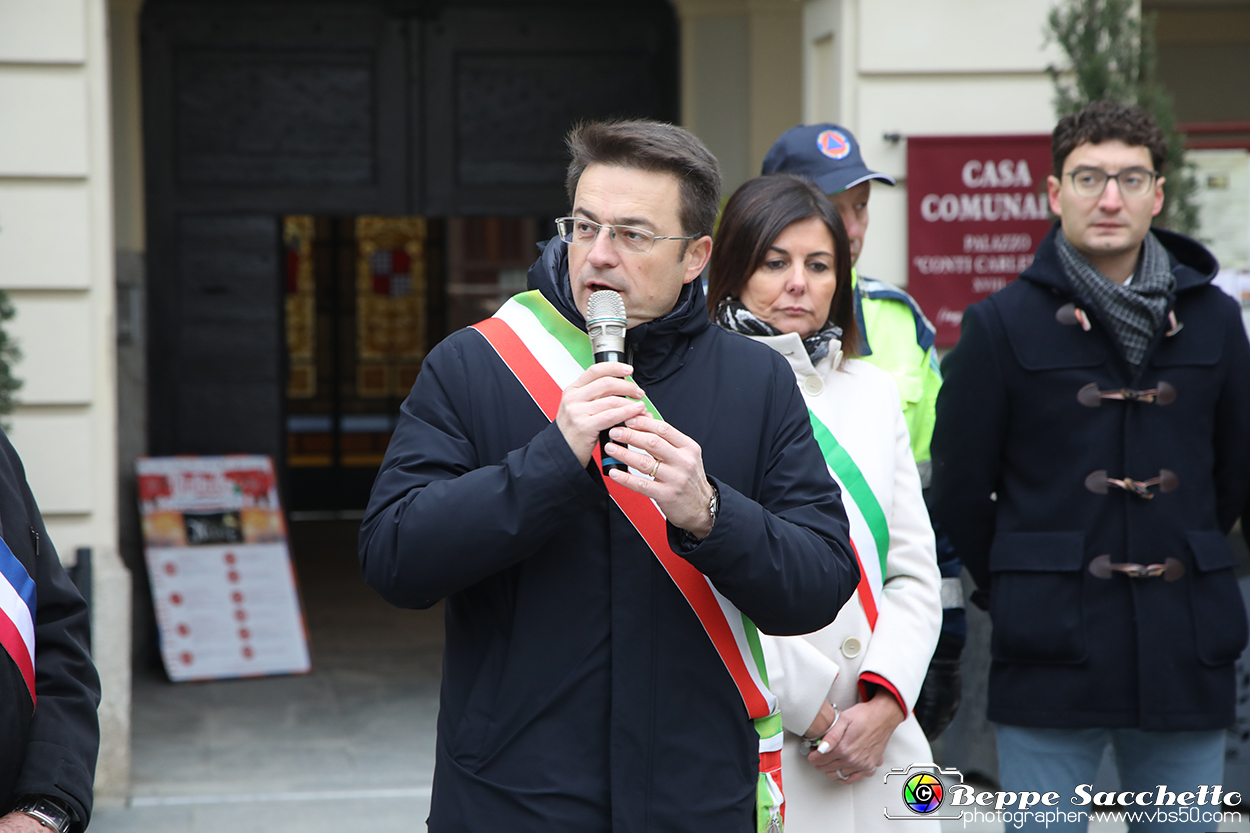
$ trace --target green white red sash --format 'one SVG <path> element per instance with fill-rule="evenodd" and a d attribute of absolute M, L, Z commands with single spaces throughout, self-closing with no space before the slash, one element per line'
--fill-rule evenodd
<path fill-rule="evenodd" d="M 669 548 L 665 516 L 653 501 L 605 477 L 610 496 L 646 542 L 695 612 L 730 674 L 759 733 L 760 771 L 757 800 L 761 812 L 757 813 L 759 831 L 780 830 L 784 804 L 781 792 L 780 755 L 783 740 L 780 714 L 776 698 L 767 687 L 767 677 L 757 629 L 749 619 L 715 589 L 708 578 Z M 529 291 L 507 301 L 495 316 L 472 326 L 484 336 L 547 417 L 555 421 L 563 389 L 571 385 L 594 361 L 589 337 L 560 314 L 538 291 Z M 651 417 L 662 419 L 651 402 L 643 399 Z"/>
<path fill-rule="evenodd" d="M 842 489 L 844 505 L 850 526 L 850 538 L 859 563 L 861 576 L 857 591 L 870 628 L 874 630 L 878 616 L 877 598 L 883 586 L 889 542 L 888 522 L 879 502 L 858 466 L 816 414 L 809 409 L 809 415 L 815 437 L 821 449 L 829 470 Z M 876 554 L 876 558 L 864 558 L 862 554 Z"/>

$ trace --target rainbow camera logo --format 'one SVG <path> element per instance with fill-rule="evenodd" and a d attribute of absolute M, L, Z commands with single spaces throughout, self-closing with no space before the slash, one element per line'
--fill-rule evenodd
<path fill-rule="evenodd" d="M 912 764 L 906 768 L 894 768 L 884 775 L 884 782 L 889 788 L 890 802 L 884 809 L 886 818 L 894 820 L 917 819 L 945 819 L 954 820 L 962 817 L 958 808 L 950 806 L 950 789 L 963 783 L 962 774 L 955 768 L 943 769 L 932 763 Z"/>
<path fill-rule="evenodd" d="M 904 785 L 903 792 L 903 798 L 907 807 L 918 814 L 930 814 L 940 808 L 943 796 L 943 784 L 939 779 L 927 772 L 919 772 L 908 778 Z"/>

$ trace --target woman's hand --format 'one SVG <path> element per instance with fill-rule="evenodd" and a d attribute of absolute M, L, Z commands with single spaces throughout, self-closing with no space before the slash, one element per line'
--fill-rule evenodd
<path fill-rule="evenodd" d="M 829 732 L 835 720 L 838 716 L 838 711 L 835 706 L 827 702 L 822 703 L 817 715 L 803 737 L 815 739 L 818 735 L 822 736 Z"/>
<path fill-rule="evenodd" d="M 824 738 L 831 748 L 824 754 L 814 751 L 808 755 L 808 761 L 829 778 L 847 783 L 855 783 L 869 776 L 882 764 L 885 747 L 893 733 L 906 716 L 896 699 L 885 688 L 878 688 L 870 700 L 859 703 L 841 712 L 840 720 Z"/>

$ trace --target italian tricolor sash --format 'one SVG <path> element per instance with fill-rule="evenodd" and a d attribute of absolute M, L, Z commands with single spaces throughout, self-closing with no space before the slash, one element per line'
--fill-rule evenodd
<path fill-rule="evenodd" d="M 32 705 L 36 702 L 34 669 L 35 655 L 34 615 L 36 608 L 36 591 L 35 584 L 24 567 L 4 541 L 0 538 L 0 644 L 16 664 L 30 693 Z"/>
<path fill-rule="evenodd" d="M 715 589 L 708 578 L 669 548 L 665 517 L 653 501 L 605 477 L 610 496 L 644 540 L 694 610 L 735 683 L 759 734 L 760 778 L 757 790 L 757 825 L 760 832 L 781 830 L 784 802 L 781 791 L 780 752 L 783 743 L 781 718 L 775 696 L 770 692 L 757 629 L 749 619 Z M 560 314 L 537 290 L 513 296 L 492 318 L 473 325 L 486 339 L 549 420 L 555 421 L 563 389 L 573 383 L 594 361 L 589 337 Z M 650 400 L 643 400 L 651 417 L 662 419 Z"/>
<path fill-rule="evenodd" d="M 870 628 L 875 630 L 878 614 L 877 598 L 883 586 L 889 542 L 888 523 L 881 505 L 858 466 L 816 414 L 809 409 L 809 415 L 815 437 L 820 447 L 829 470 L 843 491 L 843 502 L 850 526 L 850 537 L 859 563 L 861 576 L 857 591 Z M 864 559 L 864 554 L 876 554 L 876 558 Z"/>

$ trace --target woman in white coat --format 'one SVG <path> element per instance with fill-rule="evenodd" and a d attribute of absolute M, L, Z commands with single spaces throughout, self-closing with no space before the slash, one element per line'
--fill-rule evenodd
<path fill-rule="evenodd" d="M 789 175 L 772 175 L 747 182 L 731 197 L 721 219 L 709 268 L 709 309 L 718 325 L 753 338 L 787 356 L 812 417 L 813 430 L 842 493 L 862 576 L 858 591 L 828 627 L 803 637 L 762 637 L 770 687 L 778 698 L 786 733 L 783 767 L 787 833 L 897 828 L 885 815 L 885 807 L 911 815 L 902 805 L 903 778 L 884 779 L 889 769 L 932 762 L 932 753 L 912 711 L 939 634 L 941 610 L 934 539 L 895 384 L 890 374 L 854 357 L 858 339 L 850 277 L 851 257 L 845 229 L 829 200 L 810 181 Z M 904 828 L 911 833 L 938 829 L 938 822 L 914 814 Z"/>

